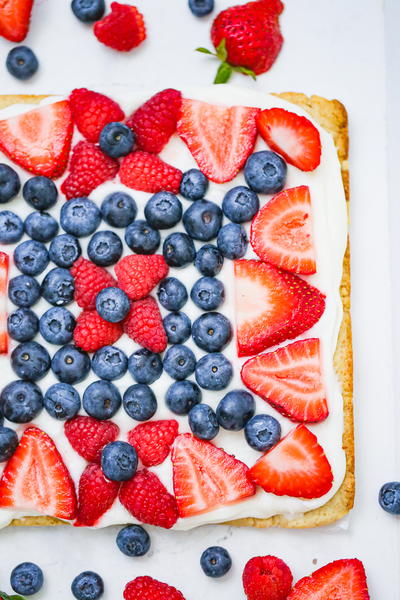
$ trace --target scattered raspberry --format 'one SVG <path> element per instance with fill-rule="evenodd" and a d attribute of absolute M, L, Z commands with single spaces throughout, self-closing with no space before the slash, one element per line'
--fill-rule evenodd
<path fill-rule="evenodd" d="M 104 346 L 113 344 L 122 336 L 122 327 L 120 323 L 112 323 L 105 320 L 94 310 L 84 310 L 78 317 L 76 321 L 76 326 L 73 335 L 74 342 L 78 347 L 87 352 L 95 352 Z"/>
<path fill-rule="evenodd" d="M 69 98 L 73 118 L 78 129 L 87 140 L 94 143 L 98 141 L 100 133 L 105 125 L 110 122 L 117 121 L 123 121 L 125 117 L 124 113 L 118 104 L 110 98 L 100 93 L 89 90 L 85 88 L 78 88 L 73 90 Z"/>
<path fill-rule="evenodd" d="M 285 562 L 278 558 L 273 556 L 261 556 L 250 559 L 245 566 L 242 577 L 244 590 L 248 600 L 286 600 L 292 586 L 293 575 Z"/>
<path fill-rule="evenodd" d="M 87 259 L 80 257 L 73 265 L 70 270 L 73 277 L 75 286 L 74 298 L 80 308 L 89 309 L 94 309 L 96 297 L 99 291 L 107 287 L 112 287 L 117 285 L 115 280 L 107 270 L 96 265 Z"/>
<path fill-rule="evenodd" d="M 167 345 L 167 337 L 163 325 L 162 318 L 157 303 L 151 296 L 147 298 L 133 302 L 130 311 L 123 324 L 124 332 L 136 342 L 151 351 L 157 353 L 164 351 Z"/>
<path fill-rule="evenodd" d="M 77 519 L 74 526 L 91 526 L 95 525 L 102 515 L 109 510 L 117 497 L 120 483 L 108 480 L 104 476 L 101 467 L 93 463 L 87 466 L 82 474 L 79 482 Z"/>
<path fill-rule="evenodd" d="M 104 446 L 108 443 L 116 440 L 119 433 L 119 427 L 110 420 L 104 421 L 100 421 L 89 416 L 77 416 L 72 419 L 67 421 L 64 426 L 64 432 L 71 445 L 78 454 L 88 461 L 100 464 L 101 452 Z"/>
<path fill-rule="evenodd" d="M 166 583 L 160 582 L 148 576 L 140 576 L 127 584 L 123 594 L 124 600 L 185 600 L 181 592 Z"/>
<path fill-rule="evenodd" d="M 152 421 L 140 424 L 128 433 L 128 442 L 135 447 L 142 463 L 145 467 L 154 466 L 160 464 L 164 461 L 170 452 L 170 448 L 178 434 L 178 430 L 179 426 L 176 420 L 168 420 Z"/>
<path fill-rule="evenodd" d="M 128 295 L 131 300 L 138 300 L 143 298 L 148 295 L 157 284 L 160 281 L 167 275 L 169 268 L 162 255 L 155 254 L 153 255 L 130 255 L 121 259 L 114 267 L 119 287 Z"/>
<path fill-rule="evenodd" d="M 111 3 L 111 12 L 100 20 L 95 23 L 94 28 L 94 33 L 98 40 L 107 46 L 119 51 L 127 52 L 140 45 L 146 38 L 146 30 L 143 16 L 136 7 L 115 2 Z"/>
<path fill-rule="evenodd" d="M 173 193 L 178 193 L 182 176 L 182 172 L 178 169 L 164 162 L 157 156 L 144 151 L 135 151 L 127 156 L 122 160 L 119 173 L 121 182 L 132 189 L 153 193 L 161 191 L 169 191 Z"/>

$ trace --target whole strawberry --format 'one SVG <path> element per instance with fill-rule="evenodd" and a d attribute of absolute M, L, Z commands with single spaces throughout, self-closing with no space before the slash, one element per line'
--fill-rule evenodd
<path fill-rule="evenodd" d="M 95 23 L 94 28 L 94 33 L 98 40 L 107 46 L 119 51 L 129 51 L 141 44 L 146 37 L 146 30 L 143 16 L 136 7 L 129 5 L 116 2 L 112 2 L 111 7 L 111 13 L 107 15 Z"/>

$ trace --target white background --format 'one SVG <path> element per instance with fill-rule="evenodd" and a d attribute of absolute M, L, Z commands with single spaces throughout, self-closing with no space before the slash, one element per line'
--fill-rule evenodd
<path fill-rule="evenodd" d="M 245 562 L 254 554 L 276 554 L 288 562 L 296 580 L 335 558 L 359 557 L 366 565 L 372 599 L 400 600 L 400 521 L 380 510 L 376 499 L 381 483 L 400 477 L 399 407 L 396 358 L 399 354 L 400 319 L 397 315 L 400 286 L 395 275 L 400 249 L 398 195 L 395 183 L 399 153 L 399 87 L 395 80 L 399 67 L 398 29 L 400 19 L 399 0 L 388 0 L 385 7 L 381 0 L 286 0 L 286 10 L 280 19 L 286 43 L 273 69 L 254 83 L 238 75 L 233 82 L 267 91 L 298 91 L 339 98 L 347 107 L 350 119 L 351 165 L 353 312 L 355 359 L 355 401 L 357 468 L 356 508 L 340 527 L 303 531 L 237 529 L 229 527 L 205 527 L 187 534 L 152 530 L 152 552 L 141 560 L 124 557 L 115 546 L 116 527 L 101 531 L 76 530 L 65 527 L 42 529 L 8 529 L 0 532 L 0 589 L 7 591 L 10 569 L 23 560 L 37 561 L 45 571 L 46 584 L 37 599 L 70 598 L 69 584 L 81 570 L 94 569 L 103 576 L 106 586 L 105 600 L 121 598 L 125 583 L 139 574 L 151 575 L 179 587 L 188 600 L 242 600 L 241 574 Z M 143 11 L 148 27 L 148 40 L 137 50 L 125 56 L 100 46 L 90 30 L 73 17 L 67 0 L 36 0 L 31 31 L 26 41 L 36 52 L 41 64 L 39 73 L 28 83 L 19 83 L 6 73 L 4 61 L 11 44 L 0 40 L 0 93 L 62 93 L 80 85 L 91 88 L 122 84 L 136 88 L 210 84 L 216 67 L 212 60 L 192 51 L 197 45 L 210 46 L 208 35 L 211 19 L 196 20 L 186 8 L 186 0 L 135 0 L 135 4 Z M 219 582 L 206 579 L 198 565 L 201 551 L 211 544 L 222 544 L 230 551 L 235 565 L 229 575 Z M 390 247 L 393 251 L 393 294 L 390 285 Z M 234 0 L 215 0 L 219 10 L 233 4 Z M 390 215 L 389 196 L 394 200 Z"/>

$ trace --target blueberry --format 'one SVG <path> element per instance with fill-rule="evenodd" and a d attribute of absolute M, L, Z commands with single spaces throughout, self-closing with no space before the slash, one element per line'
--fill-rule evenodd
<path fill-rule="evenodd" d="M 20 179 L 16 171 L 6 164 L 0 162 L 0 203 L 4 203 L 8 202 L 17 195 L 19 191 L 21 186 Z"/>
<path fill-rule="evenodd" d="M 103 448 L 101 458 L 101 464 L 102 470 L 106 478 L 112 481 L 126 481 L 132 478 L 137 470 L 138 462 L 138 458 L 137 453 L 134 447 L 128 443 L 123 441 L 115 441 L 110 443 L 109 443 Z"/>
<path fill-rule="evenodd" d="M 229 392 L 222 398 L 217 407 L 216 413 L 219 424 L 226 430 L 234 431 L 238 431 L 244 428 L 246 424 L 254 414 L 255 410 L 255 402 L 253 396 L 249 393 L 243 390 L 234 390 Z"/>
<path fill-rule="evenodd" d="M 87 387 L 83 395 L 83 407 L 90 416 L 99 420 L 105 420 L 110 418 L 115 415 L 121 405 L 121 396 L 116 386 L 108 381 L 100 380 L 92 383 Z"/>
<path fill-rule="evenodd" d="M 164 355 L 163 365 L 164 369 L 173 379 L 180 380 L 185 379 L 194 372 L 196 364 L 196 359 L 194 354 L 191 349 L 183 345 L 178 344 L 170 347 Z"/>
<path fill-rule="evenodd" d="M 23 46 L 18 46 L 10 50 L 7 56 L 6 62 L 6 66 L 9 73 L 18 79 L 22 80 L 26 80 L 32 77 L 36 72 L 38 70 L 39 64 L 38 60 L 34 52 L 29 47 L 21 45 Z"/>
<path fill-rule="evenodd" d="M 123 250 L 122 243 L 118 235 L 111 231 L 99 231 L 93 235 L 88 245 L 87 251 L 89 259 L 96 264 L 100 266 L 109 266 L 115 264 L 121 257 Z"/>
<path fill-rule="evenodd" d="M 210 14 L 214 8 L 214 0 L 188 0 L 188 4 L 191 11 L 195 16 L 200 17 Z"/>
<path fill-rule="evenodd" d="M 221 270 L 223 265 L 224 259 L 223 255 L 217 247 L 211 244 L 206 244 L 200 248 L 196 255 L 195 261 L 195 265 L 202 275 L 212 277 L 216 276 Z"/>
<path fill-rule="evenodd" d="M 179 199 L 172 193 L 166 191 L 162 191 L 153 195 L 147 202 L 144 210 L 144 214 L 147 221 L 154 229 L 167 229 L 176 225 L 180 220 L 182 216 L 182 205 Z"/>
<path fill-rule="evenodd" d="M 71 8 L 75 16 L 81 21 L 85 23 L 95 22 L 99 20 L 103 17 L 105 10 L 105 0 L 72 0 L 71 4 Z"/>
<path fill-rule="evenodd" d="M 101 348 L 95 353 L 92 359 L 92 368 L 96 375 L 102 379 L 109 380 L 113 380 L 121 378 L 126 373 L 128 366 L 128 359 L 124 352 L 115 346 L 108 345 Z"/>
<path fill-rule="evenodd" d="M 19 308 L 8 315 L 7 324 L 8 332 L 11 338 L 19 342 L 24 342 L 29 341 L 37 334 L 39 327 L 39 320 L 33 311 L 25 308 Z"/>
<path fill-rule="evenodd" d="M 126 293 L 118 287 L 109 287 L 101 290 L 96 297 L 96 309 L 100 316 L 108 322 L 115 323 L 122 321 L 126 316 L 130 309 L 130 301 Z"/>
<path fill-rule="evenodd" d="M 382 508 L 388 513 L 396 515 L 400 515 L 400 482 L 390 482 L 384 484 L 381 488 L 379 494 L 379 503 Z"/>
<path fill-rule="evenodd" d="M 246 424 L 244 430 L 247 443 L 255 450 L 264 452 L 270 449 L 280 440 L 281 434 L 281 427 L 278 421 L 270 415 L 261 414 L 253 416 Z"/>
<path fill-rule="evenodd" d="M 168 341 L 171 344 L 180 344 L 186 341 L 190 337 L 191 329 L 191 322 L 189 318 L 185 313 L 181 312 L 172 312 L 165 317 L 163 321 L 163 325 L 167 335 Z"/>
<path fill-rule="evenodd" d="M 164 308 L 170 311 L 179 311 L 188 300 L 188 296 L 186 288 L 179 280 L 174 277 L 167 277 L 160 282 L 157 293 L 159 301 Z"/>
<path fill-rule="evenodd" d="M 237 186 L 228 191 L 225 195 L 222 204 L 222 209 L 225 216 L 233 222 L 240 223 L 250 221 L 258 211 L 260 207 L 259 199 L 256 193 L 245 186 Z"/>
<path fill-rule="evenodd" d="M 219 206 L 214 203 L 204 199 L 202 199 L 192 204 L 185 212 L 183 216 L 183 224 L 188 234 L 194 239 L 202 241 L 209 241 L 216 237 L 221 226 L 223 214 Z"/>
<path fill-rule="evenodd" d="M 287 166 L 285 162 L 279 155 L 272 151 L 261 151 L 251 154 L 246 162 L 244 170 L 244 176 L 247 184 L 254 192 L 269 194 L 274 194 L 282 190 L 285 184 L 287 172 Z"/>
<path fill-rule="evenodd" d="M 143 348 L 141 348 L 131 355 L 128 362 L 128 368 L 131 375 L 136 382 L 142 384 L 150 384 L 157 380 L 161 376 L 163 368 L 161 359 L 159 355 Z"/>
<path fill-rule="evenodd" d="M 51 360 L 47 350 L 41 345 L 34 341 L 30 341 L 19 344 L 11 354 L 11 365 L 15 373 L 22 379 L 32 381 L 36 381 L 44 377 L 50 368 Z"/>
<path fill-rule="evenodd" d="M 42 394 L 39 388 L 35 383 L 18 380 L 10 383 L 3 389 L 0 396 L 3 414 L 6 419 L 12 422 L 21 424 L 30 422 L 41 412 L 43 405 L 43 399 Z"/>
<path fill-rule="evenodd" d="M 213 546 L 206 549 L 202 554 L 200 560 L 200 564 L 203 571 L 208 577 L 217 578 L 224 576 L 231 569 L 232 561 L 228 552 L 225 548 L 218 546 Z"/>
<path fill-rule="evenodd" d="M 44 244 L 40 242 L 32 240 L 28 240 L 23 242 L 17 246 L 14 252 L 14 262 L 18 269 L 25 275 L 34 276 L 42 273 L 49 263 L 49 257 L 48 252 Z"/>
<path fill-rule="evenodd" d="M 169 409 L 174 413 L 180 415 L 187 415 L 193 407 L 201 402 L 202 394 L 200 388 L 193 382 L 189 380 L 185 380 L 183 381 L 177 381 L 172 384 L 167 391 L 166 398 L 166 403 Z"/>
<path fill-rule="evenodd" d="M 135 141 L 135 137 L 133 131 L 125 124 L 118 122 L 110 122 L 104 126 L 100 134 L 99 141 L 100 148 L 104 153 L 113 158 L 117 158 L 128 155 L 132 151 Z"/>
<path fill-rule="evenodd" d="M 218 248 L 225 257 L 231 259 L 235 259 L 242 258 L 246 253 L 248 242 L 246 231 L 242 225 L 234 223 L 229 223 L 221 228 L 218 234 L 217 241 Z"/>
<path fill-rule="evenodd" d="M 207 352 L 219 352 L 228 344 L 232 337 L 232 328 L 229 319 L 221 313 L 215 312 L 209 312 L 198 317 L 194 322 L 192 328 L 192 337 L 197 346 Z"/>
<path fill-rule="evenodd" d="M 81 247 L 77 238 L 69 234 L 61 234 L 53 239 L 50 245 L 49 252 L 50 260 L 55 263 L 59 267 L 66 268 L 70 268 L 79 257 L 81 254 Z"/>
<path fill-rule="evenodd" d="M 125 242 L 135 253 L 144 255 L 153 254 L 157 251 L 161 240 L 159 231 L 154 229 L 144 220 L 136 220 L 127 227 L 125 234 Z"/>
<path fill-rule="evenodd" d="M 135 220 L 137 213 L 137 208 L 135 200 L 128 193 L 116 191 L 106 196 L 101 205 L 101 213 L 104 220 L 107 223 L 111 226 L 118 228 L 124 228 L 131 224 Z"/>
<path fill-rule="evenodd" d="M 219 280 L 212 277 L 204 277 L 196 281 L 191 290 L 190 296 L 193 302 L 200 308 L 207 311 L 217 309 L 223 301 L 225 296 L 224 284 Z"/>
<path fill-rule="evenodd" d="M 132 418 L 138 421 L 147 421 L 154 415 L 157 409 L 157 401 L 153 392 L 149 386 L 144 384 L 136 384 L 129 387 L 125 392 L 123 398 L 123 406 L 128 415 Z"/>
<path fill-rule="evenodd" d="M 87 353 L 72 345 L 65 345 L 54 354 L 51 365 L 52 370 L 59 381 L 65 383 L 74 384 L 84 380 L 90 370 L 90 359 Z"/>
<path fill-rule="evenodd" d="M 40 333 L 46 341 L 53 344 L 62 345 L 69 343 L 72 339 L 75 326 L 75 319 L 71 312 L 62 307 L 53 307 L 45 312 L 40 319 L 39 326 Z"/>
<path fill-rule="evenodd" d="M 59 227 L 57 222 L 49 213 L 36 211 L 30 214 L 26 219 L 24 225 L 25 233 L 34 240 L 45 243 L 53 239 L 57 234 Z"/>
<path fill-rule="evenodd" d="M 117 545 L 120 551 L 127 556 L 132 557 L 137 557 L 145 555 L 149 551 L 151 543 L 149 535 L 145 529 L 139 525 L 128 525 L 119 531 L 116 540 Z"/>
<path fill-rule="evenodd" d="M 208 405 L 204 404 L 197 404 L 190 410 L 188 418 L 190 428 L 192 432 L 197 438 L 205 440 L 211 440 L 215 438 L 219 431 L 219 426 L 216 415 L 212 408 Z"/>
<path fill-rule="evenodd" d="M 74 279 L 70 272 L 66 269 L 57 267 L 48 272 L 42 282 L 41 289 L 42 296 L 51 304 L 55 306 L 62 306 L 68 304 L 73 300 L 74 292 Z"/>
<path fill-rule="evenodd" d="M 55 383 L 46 392 L 44 396 L 44 406 L 48 413 L 54 418 L 58 420 L 65 420 L 73 418 L 79 411 L 81 406 L 80 396 L 77 390 L 70 385 L 65 383 Z"/>
<path fill-rule="evenodd" d="M 11 429 L 6 427 L 0 426 L 0 463 L 8 460 L 14 453 L 18 445 L 18 437 L 15 431 Z"/>
<path fill-rule="evenodd" d="M 28 180 L 24 184 L 22 193 L 25 200 L 28 204 L 37 210 L 46 210 L 55 205 L 58 195 L 57 187 L 51 179 L 44 176 L 35 176 Z"/>
<path fill-rule="evenodd" d="M 196 381 L 203 389 L 212 390 L 221 390 L 227 387 L 233 376 L 233 370 L 230 362 L 222 353 L 211 353 L 202 357 L 197 363 L 195 373 Z"/>
<path fill-rule="evenodd" d="M 194 168 L 187 171 L 183 174 L 182 179 L 180 185 L 180 191 L 181 195 L 187 199 L 192 200 L 198 200 L 204 197 L 204 196 L 207 191 L 209 182 L 205 175 L 199 170 Z"/>
<path fill-rule="evenodd" d="M 196 253 L 193 241 L 188 235 L 184 233 L 177 232 L 169 235 L 165 238 L 163 245 L 163 255 L 168 265 L 174 267 L 182 267 L 193 262 Z"/>
<path fill-rule="evenodd" d="M 62 228 L 68 233 L 77 237 L 82 237 L 90 235 L 96 230 L 100 223 L 101 219 L 100 211 L 96 204 L 88 198 L 84 197 L 69 200 L 62 205 L 60 216 L 60 223 Z"/>
<path fill-rule="evenodd" d="M 11 211 L 5 210 L 0 212 L 0 244 L 11 244 L 15 243 L 19 241 L 23 235 L 24 231 L 23 227 L 23 223 L 19 216 Z"/>
<path fill-rule="evenodd" d="M 40 284 L 33 278 L 26 275 L 21 275 L 11 279 L 9 283 L 8 294 L 11 301 L 16 305 L 23 308 L 28 308 L 37 302 L 40 296 Z"/>
<path fill-rule="evenodd" d="M 43 586 L 43 573 L 39 566 L 30 562 L 24 562 L 14 568 L 11 574 L 10 581 L 12 589 L 18 594 L 23 594 L 24 596 L 36 594 Z"/>
<path fill-rule="evenodd" d="M 78 600 L 96 600 L 102 596 L 104 592 L 104 584 L 102 578 L 97 573 L 90 571 L 84 571 L 75 577 L 71 585 L 71 590 L 74 597 Z"/>

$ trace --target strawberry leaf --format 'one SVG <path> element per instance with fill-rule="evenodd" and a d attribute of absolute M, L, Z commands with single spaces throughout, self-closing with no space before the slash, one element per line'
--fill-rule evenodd
<path fill-rule="evenodd" d="M 224 37 L 216 49 L 216 53 L 217 57 L 221 60 L 222 63 L 226 62 L 227 57 L 226 40 Z"/>
<path fill-rule="evenodd" d="M 239 72 L 245 75 L 250 76 L 255 82 L 256 78 L 256 75 L 253 70 L 250 69 L 245 67 L 239 66 L 237 67 L 233 67 L 233 69 L 234 71 Z"/>
<path fill-rule="evenodd" d="M 0 600 L 24 600 L 26 599 L 19 595 L 9 595 L 4 592 L 0 591 Z"/>
<path fill-rule="evenodd" d="M 195 51 L 206 54 L 216 56 L 215 54 L 208 49 L 203 47 L 199 47 L 195 49 Z"/>
<path fill-rule="evenodd" d="M 214 84 L 220 84 L 225 83 L 230 79 L 232 72 L 232 68 L 228 63 L 222 62 L 218 68 L 216 76 L 214 80 Z"/>

